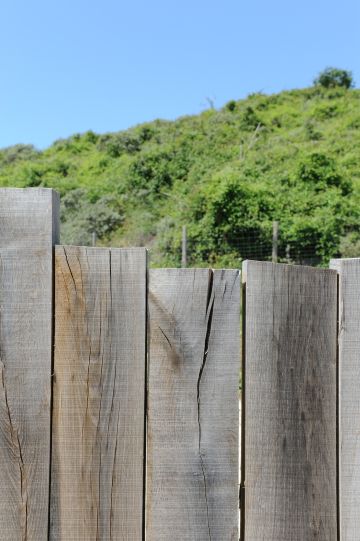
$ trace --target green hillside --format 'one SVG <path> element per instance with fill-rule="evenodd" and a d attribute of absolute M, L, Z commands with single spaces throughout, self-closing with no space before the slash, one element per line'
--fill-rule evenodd
<path fill-rule="evenodd" d="M 181 227 L 186 223 L 189 240 L 189 261 L 190 265 L 239 266 L 239 258 L 268 258 L 271 252 L 272 220 L 280 221 L 280 256 L 295 261 L 311 261 L 325 265 L 333 255 L 360 256 L 360 89 L 314 87 L 285 92 L 275 95 L 253 94 L 244 100 L 228 102 L 221 110 L 209 109 L 198 115 L 180 118 L 173 122 L 158 120 L 125 131 L 100 135 L 90 132 L 57 141 L 49 148 L 41 152 L 28 145 L 18 145 L 0 150 L 0 186 L 54 186 L 62 195 L 62 243 L 90 244 L 93 230 L 102 244 L 117 246 L 145 245 L 151 248 L 153 265 L 179 266 L 181 255 Z"/>

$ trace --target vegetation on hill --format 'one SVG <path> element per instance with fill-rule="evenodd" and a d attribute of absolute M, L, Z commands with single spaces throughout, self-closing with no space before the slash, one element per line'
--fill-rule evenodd
<path fill-rule="evenodd" d="M 255 93 L 242 100 L 229 102 L 219 110 L 209 109 L 196 116 L 184 117 L 172 122 L 160 120 L 140 125 L 126 131 L 98 135 L 91 131 L 58 141 L 44 151 L 39 151 L 30 145 L 18 145 L 0 150 L 0 186 L 43 186 L 56 188 L 62 196 L 62 243 L 90 244 L 92 232 L 96 232 L 100 244 L 110 244 L 114 246 L 143 245 L 151 247 L 153 265 L 179 266 L 181 255 L 181 228 L 186 223 L 189 242 L 189 265 L 239 266 L 239 259 L 268 257 L 271 252 L 272 221 L 280 222 L 280 257 L 302 262 L 313 256 L 319 264 L 327 264 L 330 256 L 360 256 L 360 90 L 351 88 L 353 81 L 338 79 L 335 84 L 324 84 L 318 77 L 313 87 L 271 95 Z"/>

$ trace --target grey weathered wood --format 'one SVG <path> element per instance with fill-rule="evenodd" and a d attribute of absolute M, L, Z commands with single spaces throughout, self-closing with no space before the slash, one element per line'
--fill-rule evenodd
<path fill-rule="evenodd" d="M 238 539 L 238 436 L 239 426 L 238 393 L 240 362 L 239 348 L 240 336 L 239 320 L 240 300 L 240 285 L 239 270 L 213 271 L 206 269 L 159 269 L 150 271 L 150 349 L 148 391 L 147 482 L 147 520 L 146 537 L 148 541 L 233 541 Z"/>
<path fill-rule="evenodd" d="M 56 285 L 55 338 L 55 367 L 53 419 L 52 489 L 51 496 L 51 539 L 58 541 L 126 540 L 141 541 L 143 526 L 144 440 L 146 341 L 146 249 L 116 249 L 57 246 L 55 254 Z"/>
<path fill-rule="evenodd" d="M 48 534 L 49 471 L 50 463 L 50 416 L 52 348 L 53 248 L 58 235 L 58 212 L 59 200 L 56 193 L 48 189 L 0 189 L 0 502 L 0 541 L 46 541 Z"/>
<path fill-rule="evenodd" d="M 272 261 L 273 263 L 277 263 L 278 259 L 278 247 L 279 227 L 279 222 L 277 221 L 273 221 L 273 230 L 272 249 Z"/>
<path fill-rule="evenodd" d="M 358 541 L 360 534 L 360 394 L 360 265 L 360 259 L 332 260 L 330 266 L 338 271 L 339 275 L 339 404 L 339 499 L 340 537 L 341 541 Z"/>
<path fill-rule="evenodd" d="M 337 536 L 336 469 L 336 349 L 337 281 L 336 271 L 249 261 L 244 266 L 243 274 L 246 285 L 245 360 L 245 436 L 244 449 L 245 473 L 245 541 L 306 541 L 310 540 L 335 541 Z"/>

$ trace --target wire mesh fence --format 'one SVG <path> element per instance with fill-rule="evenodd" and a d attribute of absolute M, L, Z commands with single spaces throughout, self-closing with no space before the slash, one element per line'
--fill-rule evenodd
<path fill-rule="evenodd" d="M 272 261 L 282 263 L 313 266 L 320 266 L 324 261 L 324 254 L 320 247 L 314 243 L 309 243 L 305 245 L 300 241 L 294 240 L 290 243 L 285 241 L 281 234 L 281 224 L 278 226 L 276 238 L 264 238 L 254 233 L 248 233 L 236 236 L 230 234 L 214 237 L 209 241 L 197 238 L 188 233 L 185 225 L 180 228 L 177 240 L 172 239 L 167 242 L 153 235 L 150 240 L 146 235 L 139 241 L 134 244 L 147 247 L 156 266 L 170 260 L 173 266 L 198 266 L 206 263 L 211 265 L 214 258 L 224 261 L 228 260 L 240 263 L 245 260 Z M 89 236 L 89 246 L 103 245 L 102 240 L 98 239 L 96 233 L 92 232 Z M 119 246 L 127 246 L 127 242 L 123 245 L 120 240 Z M 338 256 L 341 254 L 332 254 Z"/>
<path fill-rule="evenodd" d="M 216 244 L 218 248 L 216 251 L 218 255 L 223 255 L 230 254 L 239 258 L 239 261 L 247 260 L 270 261 L 275 261 L 283 263 L 316 266 L 321 264 L 323 258 L 318 246 L 314 244 L 309 244 L 305 246 L 295 243 L 290 244 L 279 241 L 274 252 L 274 243 L 270 240 L 264 240 L 249 236 L 237 239 L 226 237 L 217 239 Z M 182 240 L 182 247 L 178 249 L 181 254 L 184 261 L 184 252 L 186 248 L 186 260 L 188 264 L 195 260 L 198 260 L 201 250 L 196 239 L 186 238 L 184 247 L 184 237 Z"/>

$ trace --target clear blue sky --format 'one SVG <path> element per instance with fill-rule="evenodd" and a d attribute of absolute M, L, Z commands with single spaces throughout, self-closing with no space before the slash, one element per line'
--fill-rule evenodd
<path fill-rule="evenodd" d="M 285 89 L 308 86 L 319 71 L 329 65 L 352 70 L 360 87 L 360 0 L 150 0 L 9 0 L 2 2 L 0 14 L 0 147 L 18 143 L 32 143 L 42 149 L 57 139 L 90 129 L 100 132 L 124 129 L 138 123 L 156 118 L 172 119 L 182 115 L 195 113 L 207 107 L 207 97 L 213 98 L 218 108 L 228 100 L 241 98 L 254 91 L 277 92 Z"/>

